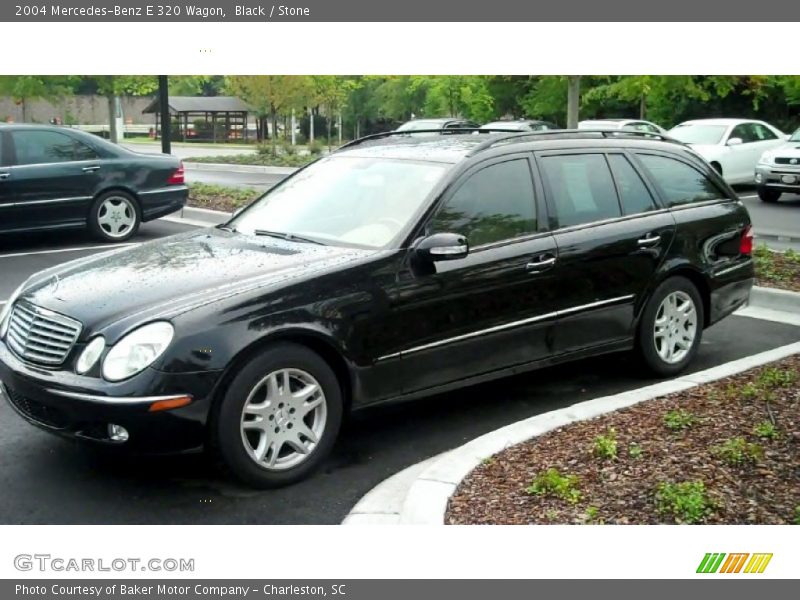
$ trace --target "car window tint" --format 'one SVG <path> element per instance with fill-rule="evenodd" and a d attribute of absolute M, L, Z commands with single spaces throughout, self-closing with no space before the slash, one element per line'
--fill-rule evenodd
<path fill-rule="evenodd" d="M 550 156 L 543 158 L 542 163 L 552 197 L 559 227 L 567 227 L 621 216 L 621 210 L 611 174 L 604 156 L 600 154 Z"/>
<path fill-rule="evenodd" d="M 84 160 L 93 160 L 98 158 L 98 154 L 94 149 L 83 143 L 79 141 L 75 140 L 74 142 L 75 160 L 81 161 Z"/>
<path fill-rule="evenodd" d="M 650 173 L 664 195 L 668 206 L 675 206 L 690 203 L 722 198 L 723 196 L 713 182 L 698 170 L 680 161 L 663 156 L 643 154 L 638 154 L 639 158 Z"/>
<path fill-rule="evenodd" d="M 432 232 L 452 232 L 464 235 L 472 247 L 517 237 L 535 232 L 537 227 L 533 186 L 527 159 L 515 159 L 486 167 L 473 174 L 459 187 L 433 219 Z"/>
<path fill-rule="evenodd" d="M 654 210 L 657 208 L 652 196 L 639 175 L 624 155 L 608 155 L 608 159 L 615 176 L 624 215 L 637 214 Z"/>
<path fill-rule="evenodd" d="M 29 131 L 15 131 L 11 133 L 16 151 L 16 164 L 23 165 L 32 164 L 66 162 L 74 160 L 74 147 L 72 138 L 64 134 L 58 132 L 42 130 L 42 131 L 31 130 Z"/>
<path fill-rule="evenodd" d="M 753 123 L 752 128 L 757 141 L 761 141 L 772 140 L 777 139 L 777 136 L 767 127 L 759 123 Z"/>
<path fill-rule="evenodd" d="M 749 143 L 757 140 L 754 133 L 751 124 L 745 123 L 744 124 L 740 124 L 734 127 L 728 139 L 735 138 L 740 138 L 743 143 Z"/>

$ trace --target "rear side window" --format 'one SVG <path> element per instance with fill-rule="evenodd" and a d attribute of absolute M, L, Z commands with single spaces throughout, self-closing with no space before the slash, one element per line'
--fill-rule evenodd
<path fill-rule="evenodd" d="M 604 155 L 600 154 L 585 154 L 581 155 L 563 155 L 543 157 L 542 164 L 556 214 L 558 227 L 568 227 L 621 216 L 621 211 L 613 180 Z"/>
<path fill-rule="evenodd" d="M 94 149 L 83 143 L 79 141 L 75 140 L 74 142 L 75 160 L 79 161 L 90 160 L 94 160 L 98 158 L 98 154 Z"/>
<path fill-rule="evenodd" d="M 624 155 L 608 155 L 608 159 L 615 177 L 624 215 L 638 214 L 654 210 L 657 208 L 652 196 L 639 175 Z"/>
<path fill-rule="evenodd" d="M 65 162 L 74 160 L 74 146 L 72 138 L 59 132 L 43 130 L 11 131 L 16 153 L 16 164 L 20 165 Z"/>
<path fill-rule="evenodd" d="M 516 159 L 488 166 L 469 176 L 449 199 L 433 219 L 432 232 L 451 232 L 463 234 L 472 246 L 484 245 L 533 233 L 537 230 L 533 184 L 527 159 Z"/>
<path fill-rule="evenodd" d="M 651 175 L 663 194 L 667 205 L 671 207 L 697 202 L 719 199 L 725 197 L 711 180 L 698 170 L 691 166 L 675 159 L 657 155 L 639 154 L 639 158 Z"/>

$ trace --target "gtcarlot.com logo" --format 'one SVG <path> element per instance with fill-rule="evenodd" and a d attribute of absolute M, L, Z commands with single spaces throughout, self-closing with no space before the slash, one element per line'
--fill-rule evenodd
<path fill-rule="evenodd" d="M 159 572 L 193 572 L 195 568 L 195 559 L 177 558 L 138 558 L 134 557 L 118 558 L 95 558 L 55 557 L 49 554 L 20 554 L 14 557 L 14 568 L 19 571 L 60 572 L 140 572 L 144 571 Z"/>
<path fill-rule="evenodd" d="M 750 574 L 763 573 L 773 556 L 773 553 L 756 553 L 752 554 L 746 553 L 706 553 L 704 557 L 697 568 L 696 572 L 706 574 L 710 573 L 729 574 L 748 573 Z"/>

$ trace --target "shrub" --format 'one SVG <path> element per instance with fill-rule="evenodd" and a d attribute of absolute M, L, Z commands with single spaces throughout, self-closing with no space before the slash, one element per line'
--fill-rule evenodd
<path fill-rule="evenodd" d="M 764 388 L 769 389 L 791 387 L 797 381 L 797 373 L 789 369 L 780 369 L 771 367 L 763 370 L 759 375 L 757 379 L 758 385 Z"/>
<path fill-rule="evenodd" d="M 707 495 L 704 483 L 700 481 L 688 481 L 679 483 L 663 482 L 658 485 L 655 495 L 656 508 L 659 514 L 672 516 L 677 524 L 692 524 L 700 522 L 713 512 L 714 507 Z"/>
<path fill-rule="evenodd" d="M 309 153 L 313 156 L 319 156 L 322 152 L 324 147 L 322 143 L 316 138 L 314 141 L 308 144 L 308 149 Z"/>
<path fill-rule="evenodd" d="M 664 414 L 664 423 L 667 428 L 674 431 L 688 429 L 697 422 L 696 416 L 684 409 L 673 409 Z"/>
<path fill-rule="evenodd" d="M 602 435 L 595 437 L 594 442 L 593 452 L 595 456 L 604 459 L 616 460 L 617 456 L 617 443 L 615 430 L 612 428 L 608 430 L 607 435 Z"/>
<path fill-rule="evenodd" d="M 753 430 L 754 435 L 760 438 L 769 439 L 773 439 L 778 437 L 778 431 L 774 424 L 770 421 L 763 421 L 755 426 Z"/>
<path fill-rule="evenodd" d="M 735 437 L 727 440 L 721 444 L 712 448 L 712 452 L 731 466 L 739 466 L 743 464 L 755 462 L 764 456 L 762 447 L 757 444 L 749 443 L 742 437 Z"/>
<path fill-rule="evenodd" d="M 578 488 L 578 478 L 574 475 L 562 475 L 556 468 L 551 468 L 543 473 L 538 474 L 531 484 L 526 490 L 528 494 L 540 496 L 548 495 L 559 498 L 573 504 L 577 503 L 581 499 L 581 494 Z"/>

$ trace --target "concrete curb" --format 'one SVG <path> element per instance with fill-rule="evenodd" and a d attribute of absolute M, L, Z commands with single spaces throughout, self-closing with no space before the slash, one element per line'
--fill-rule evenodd
<path fill-rule="evenodd" d="M 750 305 L 761 308 L 786 312 L 800 314 L 800 293 L 773 288 L 761 287 L 757 286 L 752 289 L 750 296 Z"/>
<path fill-rule="evenodd" d="M 229 164 L 221 163 L 206 163 L 184 162 L 184 169 L 191 171 L 220 171 L 238 173 L 258 173 L 287 176 L 298 170 L 297 168 L 272 166 L 250 165 Z"/>
<path fill-rule="evenodd" d="M 446 454 L 425 468 L 412 483 L 400 510 L 398 522 L 404 524 L 443 525 L 448 501 L 460 482 L 487 457 L 491 456 L 510 446 L 518 444 L 557 428 L 579 421 L 587 420 L 649 400 L 733 375 L 800 352 L 800 341 L 673 380 L 614 395 L 580 403 L 515 423 L 480 437 Z"/>

